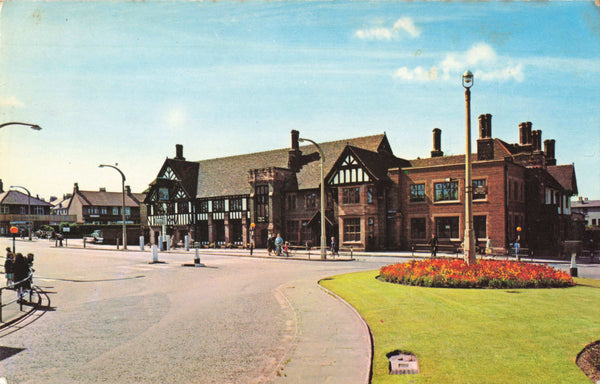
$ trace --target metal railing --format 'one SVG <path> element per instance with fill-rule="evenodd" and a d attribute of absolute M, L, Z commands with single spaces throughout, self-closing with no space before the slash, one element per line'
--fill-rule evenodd
<path fill-rule="evenodd" d="M 23 299 L 23 294 L 19 292 L 19 288 L 14 288 L 29 281 L 30 288 L 28 289 L 29 301 L 31 304 L 33 293 L 33 272 L 30 272 L 28 276 L 24 279 L 20 281 L 16 282 L 0 288 L 0 322 L 3 322 L 3 308 L 15 303 L 19 303 L 19 309 L 22 313 L 24 300 Z M 2 295 L 5 290 L 14 290 L 17 295 L 14 299 L 9 301 L 5 303 L 3 302 Z"/>

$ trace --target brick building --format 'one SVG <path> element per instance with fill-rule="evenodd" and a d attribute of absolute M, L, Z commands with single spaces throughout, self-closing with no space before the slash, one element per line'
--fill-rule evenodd
<path fill-rule="evenodd" d="M 164 230 L 178 242 L 186 235 L 207 246 L 246 245 L 250 240 L 250 223 L 256 223 L 254 238 L 257 246 L 264 246 L 268 233 L 280 233 L 293 244 L 318 245 L 320 232 L 319 193 L 320 182 L 319 155 L 314 146 L 299 146 L 299 132 L 291 131 L 291 148 L 199 161 L 185 161 L 182 145 L 176 145 L 176 157 L 166 159 L 147 192 L 148 225 L 154 243 Z M 342 245 L 362 249 L 408 249 L 412 243 L 424 242 L 434 232 L 444 241 L 461 242 L 464 234 L 464 155 L 444 156 L 441 147 L 441 130 L 435 128 L 433 134 L 433 149 L 430 157 L 407 160 L 395 156 L 385 134 L 328 142 L 319 144 L 324 155 L 327 239 L 334 235 Z M 541 131 L 532 131 L 530 122 L 519 125 L 520 143 L 510 144 L 491 136 L 491 115 L 481 115 L 476 153 L 472 155 L 474 228 L 478 239 L 490 238 L 494 247 L 505 248 L 516 238 L 516 227 L 522 227 L 521 243 L 537 250 L 556 250 L 561 241 L 570 236 L 570 196 L 577 193 L 574 165 L 556 165 L 553 140 L 546 140 L 541 149 Z"/>

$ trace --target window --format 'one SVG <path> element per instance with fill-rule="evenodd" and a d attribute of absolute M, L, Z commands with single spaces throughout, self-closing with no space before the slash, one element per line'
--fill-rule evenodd
<path fill-rule="evenodd" d="M 179 214 L 183 214 L 188 213 L 189 207 L 188 202 L 178 202 L 177 205 L 177 211 Z"/>
<path fill-rule="evenodd" d="M 129 207 L 125 207 L 125 214 L 126 216 L 131 215 L 131 208 Z"/>
<path fill-rule="evenodd" d="M 436 233 L 439 238 L 459 238 L 459 217 L 435 217 L 436 229 Z"/>
<path fill-rule="evenodd" d="M 209 211 L 209 206 L 208 201 L 204 200 L 205 201 L 200 201 L 199 205 L 199 209 L 200 213 L 208 213 Z"/>
<path fill-rule="evenodd" d="M 411 218 L 410 224 L 411 226 L 411 239 L 426 239 L 426 218 Z"/>
<path fill-rule="evenodd" d="M 413 202 L 418 202 L 425 201 L 425 184 L 414 184 L 410 186 L 410 201 Z"/>
<path fill-rule="evenodd" d="M 7 205 L 3 205 L 1 206 L 0 207 L 0 213 L 7 214 L 9 213 L 9 206 Z"/>
<path fill-rule="evenodd" d="M 308 208 L 316 208 L 317 206 L 317 197 L 316 193 L 309 193 L 309 194 L 305 196 L 305 207 Z"/>
<path fill-rule="evenodd" d="M 255 200 L 255 205 L 256 209 L 255 213 L 258 221 L 261 222 L 267 221 L 269 214 L 269 199 L 268 192 L 269 194 L 269 189 L 268 185 L 260 185 L 256 186 L 255 193 L 256 191 Z"/>
<path fill-rule="evenodd" d="M 223 199 L 213 200 L 213 212 L 225 212 L 225 200 Z"/>
<path fill-rule="evenodd" d="M 374 200 L 373 191 L 373 187 L 372 185 L 368 185 L 367 188 L 367 203 L 369 204 L 373 204 Z"/>
<path fill-rule="evenodd" d="M 107 209 L 106 207 L 102 207 L 101 209 L 101 213 L 102 215 L 106 215 L 107 213 Z"/>
<path fill-rule="evenodd" d="M 230 199 L 229 205 L 229 210 L 233 212 L 234 211 L 243 211 L 243 199 L 241 198 L 233 198 L 235 199 Z"/>
<path fill-rule="evenodd" d="M 360 218 L 353 218 L 351 219 L 344 219 L 343 224 L 343 228 L 344 242 L 359 242 L 361 234 L 360 227 Z"/>
<path fill-rule="evenodd" d="M 360 187 L 353 187 L 349 188 L 344 188 L 343 191 L 343 199 L 342 201 L 344 205 L 355 204 L 359 204 L 360 202 Z"/>
<path fill-rule="evenodd" d="M 286 222 L 286 226 L 285 239 L 286 239 L 291 242 L 296 242 L 298 238 L 299 230 L 299 221 L 288 221 Z"/>
<path fill-rule="evenodd" d="M 473 219 L 473 224 L 474 234 L 476 239 L 483 239 L 487 238 L 487 227 L 486 223 L 487 217 L 485 216 L 474 216 Z"/>
<path fill-rule="evenodd" d="M 435 183 L 434 186 L 434 199 L 436 202 L 443 201 L 458 201 L 458 181 L 449 181 L 451 182 Z"/>
<path fill-rule="evenodd" d="M 116 216 L 117 215 L 119 214 L 119 208 L 115 207 L 113 207 L 112 212 L 112 214 Z"/>
<path fill-rule="evenodd" d="M 289 210 L 295 210 L 297 207 L 297 202 L 296 195 L 294 194 L 288 194 L 286 198 L 286 208 Z"/>
<path fill-rule="evenodd" d="M 39 206 L 35 206 L 33 210 L 33 213 L 36 215 L 42 215 L 44 214 L 44 210 L 43 207 Z"/>
<path fill-rule="evenodd" d="M 480 187 L 485 187 L 486 185 L 486 180 L 484 179 L 475 179 L 477 180 L 472 180 L 473 194 L 473 200 L 485 200 L 487 197 L 486 193 L 482 191 L 482 193 L 477 193 L 477 188 Z"/>

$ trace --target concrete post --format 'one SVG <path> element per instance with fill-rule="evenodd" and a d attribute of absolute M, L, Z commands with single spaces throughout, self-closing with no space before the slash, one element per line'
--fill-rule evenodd
<path fill-rule="evenodd" d="M 163 237 L 161 234 L 158 238 L 159 244 L 159 250 L 161 251 L 165 250 L 163 248 Z"/>
<path fill-rule="evenodd" d="M 156 263 L 158 262 L 158 247 L 155 245 L 152 246 L 153 262 Z"/>
<path fill-rule="evenodd" d="M 185 250 L 188 251 L 189 251 L 190 243 L 190 236 L 188 235 L 186 235 L 184 239 L 185 239 Z"/>
<path fill-rule="evenodd" d="M 570 274 L 573 277 L 577 277 L 578 275 L 577 271 L 576 258 L 576 254 L 574 251 L 571 255 L 571 259 Z"/>
<path fill-rule="evenodd" d="M 144 236 L 139 236 L 139 240 L 140 248 L 141 251 L 144 251 Z"/>

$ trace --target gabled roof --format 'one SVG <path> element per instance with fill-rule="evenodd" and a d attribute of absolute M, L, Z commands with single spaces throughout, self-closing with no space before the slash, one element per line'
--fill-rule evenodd
<path fill-rule="evenodd" d="M 52 202 L 52 209 L 61 209 L 68 208 L 69 205 L 72 197 L 71 195 L 66 195 L 69 197 L 64 197 L 62 198 Z"/>
<path fill-rule="evenodd" d="M 403 166 L 410 166 L 409 162 L 403 159 L 397 158 L 389 152 L 377 152 L 350 145 L 347 145 L 343 152 L 341 153 L 336 162 L 329 171 L 329 172 L 326 176 L 326 181 L 334 174 L 345 159 L 350 155 L 359 162 L 360 166 L 376 180 L 380 181 L 385 180 L 389 180 L 388 173 L 388 169 Z"/>
<path fill-rule="evenodd" d="M 80 190 L 74 195 L 72 199 L 78 199 L 83 205 L 92 206 L 122 206 L 122 192 L 91 191 L 84 191 Z M 131 195 L 125 194 L 125 207 L 138 207 L 144 198 L 143 194 L 132 193 Z"/>
<path fill-rule="evenodd" d="M 199 161 L 197 197 L 202 198 L 220 196 L 245 195 L 249 193 L 248 172 L 253 169 L 264 169 L 273 167 L 287 169 L 290 148 L 275 150 Z M 329 142 L 319 143 L 325 159 L 324 164 L 326 172 L 333 166 L 347 144 L 373 151 L 380 149 L 389 150 L 389 143 L 384 133 L 377 135 Z M 297 174 L 298 189 L 317 189 L 320 184 L 320 173 L 318 156 L 317 160 L 304 165 Z M 299 146 L 304 155 L 318 151 L 313 145 Z"/>
<path fill-rule="evenodd" d="M 0 193 L 0 204 L 5 205 L 26 205 L 30 204 L 32 206 L 51 206 L 50 203 L 28 195 L 22 192 L 14 190 L 10 190 L 5 192 Z"/>
<path fill-rule="evenodd" d="M 562 188 L 572 194 L 577 195 L 578 193 L 574 165 L 570 164 L 571 165 L 564 165 L 548 166 L 547 169 L 548 173 L 560 184 Z"/>

